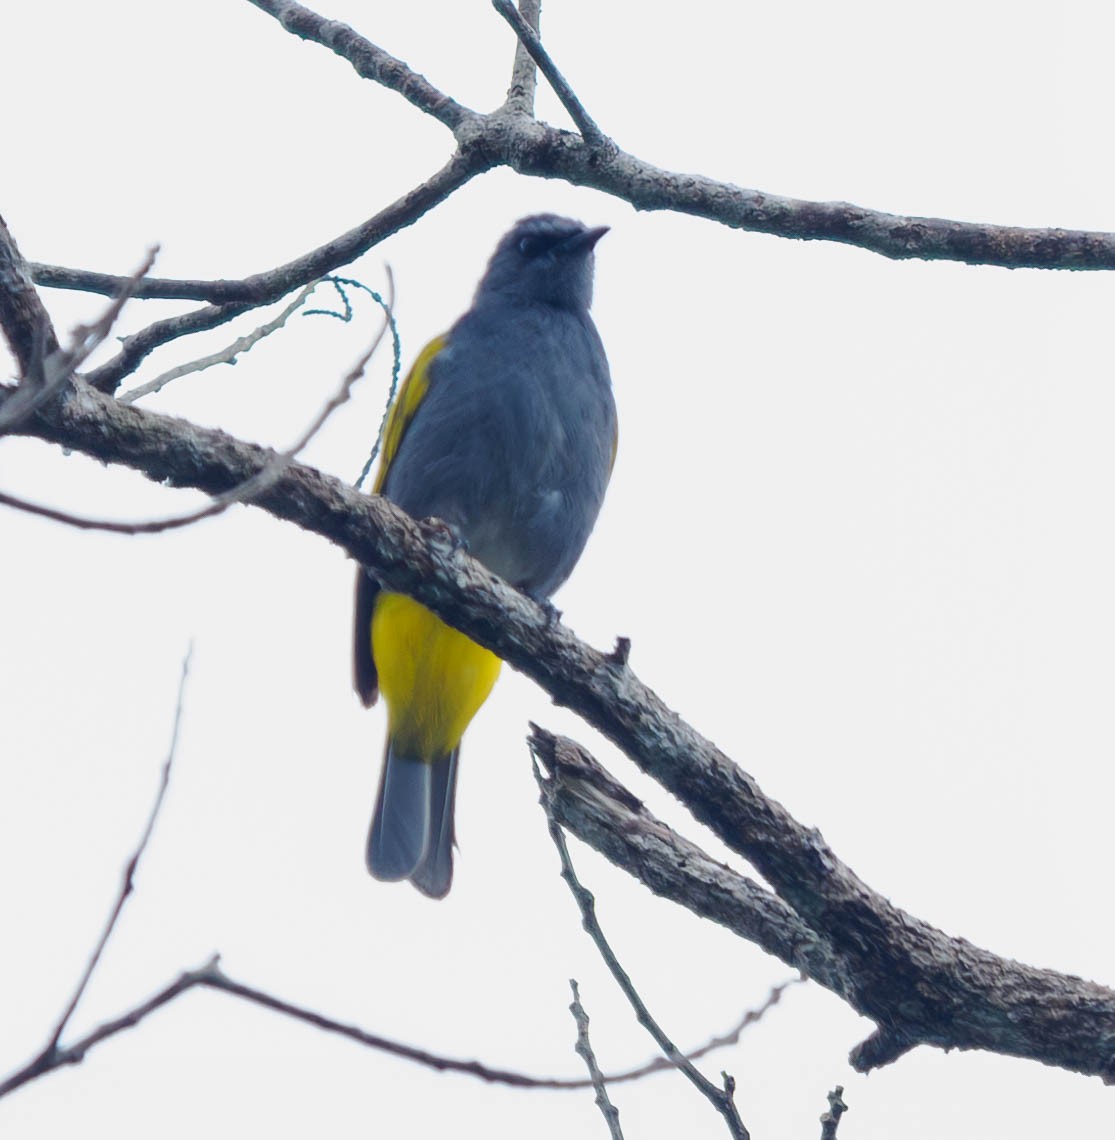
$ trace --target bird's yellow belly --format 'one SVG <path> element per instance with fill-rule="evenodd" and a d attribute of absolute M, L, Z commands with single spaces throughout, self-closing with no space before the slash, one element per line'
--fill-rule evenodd
<path fill-rule="evenodd" d="M 493 687 L 502 664 L 499 658 L 445 623 L 425 607 L 403 595 L 383 591 L 377 600 L 371 626 L 372 651 L 381 690 L 388 707 L 389 733 L 393 746 L 402 757 L 433 762 L 456 748 L 464 732 Z"/>

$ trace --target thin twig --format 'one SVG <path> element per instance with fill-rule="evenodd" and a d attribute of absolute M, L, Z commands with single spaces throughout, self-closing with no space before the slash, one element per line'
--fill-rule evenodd
<path fill-rule="evenodd" d="M 145 396 L 159 392 L 169 383 L 183 376 L 203 371 L 220 364 L 236 364 L 238 357 L 247 352 L 257 343 L 283 327 L 287 321 L 306 301 L 320 283 L 319 279 L 303 288 L 275 317 L 217 351 L 192 361 L 179 365 L 132 389 L 118 397 L 121 403 L 129 404 Z"/>
<path fill-rule="evenodd" d="M 808 979 L 802 974 L 772 987 L 764 1001 L 754 1009 L 748 1010 L 728 1033 L 711 1038 L 705 1045 L 683 1054 L 691 1063 L 718 1049 L 738 1044 L 744 1030 L 760 1021 L 765 1014 L 779 1002 L 784 991 L 793 986 L 804 984 Z M 604 1077 L 605 1083 L 611 1085 L 627 1082 L 655 1073 L 671 1070 L 677 1067 L 667 1057 L 657 1056 L 640 1067 Z"/>
<path fill-rule="evenodd" d="M 827 1094 L 829 1110 L 819 1118 L 822 1125 L 821 1140 L 837 1140 L 837 1130 L 841 1117 L 849 1109 L 843 1099 L 843 1086 L 836 1086 L 834 1090 Z"/>
<path fill-rule="evenodd" d="M 215 955 L 200 968 L 185 971 L 153 995 L 125 1012 L 103 1023 L 78 1040 L 66 1046 L 43 1051 L 29 1063 L 0 1082 L 0 1098 L 33 1080 L 57 1069 L 83 1061 L 89 1050 L 125 1030 L 135 1027 L 149 1015 L 191 989 L 202 987 L 218 991 L 362 1045 L 441 1072 L 457 1072 L 490 1083 L 529 1090 L 576 1091 L 593 1087 L 591 1079 L 538 1077 L 515 1071 L 492 1067 L 476 1061 L 463 1061 L 428 1052 L 339 1021 L 233 979 L 220 966 L 219 956 Z M 638 1079 L 660 1070 L 655 1066 L 647 1065 L 622 1074 L 603 1078 L 609 1084 Z"/>
<path fill-rule="evenodd" d="M 226 282 L 176 282 L 171 284 L 213 286 L 212 292 L 222 301 L 181 315 L 157 321 L 125 339 L 118 356 L 88 373 L 85 379 L 99 391 L 112 395 L 120 384 L 156 348 L 182 336 L 220 326 L 247 311 L 277 301 L 293 290 L 325 275 L 359 257 L 381 241 L 413 223 L 478 174 L 494 165 L 491 156 L 475 147 L 467 153 L 457 153 L 431 177 L 358 226 L 305 255 L 272 270 L 230 285 Z M 199 294 L 188 290 L 170 295 L 192 298 Z M 99 284 L 115 280 L 99 274 Z"/>
<path fill-rule="evenodd" d="M 578 985 L 574 979 L 570 979 L 573 1000 L 569 1008 L 575 1020 L 577 1031 L 576 1052 L 585 1062 L 595 1094 L 595 1102 L 607 1124 L 612 1140 L 624 1140 L 619 1120 L 619 1111 L 611 1102 L 605 1086 L 605 1078 L 599 1067 L 592 1049 L 589 1036 L 589 1018 L 580 1000 Z"/>
<path fill-rule="evenodd" d="M 512 113 L 533 116 L 537 81 L 537 68 L 530 54 L 522 40 L 517 39 L 511 79 L 503 108 Z M 519 14 L 525 23 L 537 34 L 539 30 L 541 0 L 519 0 Z"/>
<path fill-rule="evenodd" d="M 735 1082 L 727 1073 L 721 1074 L 725 1085 L 722 1089 L 711 1083 L 678 1049 L 650 1013 L 608 942 L 596 918 L 594 896 L 578 881 L 560 826 L 547 810 L 547 825 L 561 862 L 561 875 L 569 887 L 580 912 L 583 926 L 595 944 L 609 970 L 632 1007 L 640 1024 L 648 1031 L 665 1055 L 709 1101 L 723 1117 L 734 1140 L 749 1140 L 749 1134 L 738 1114 L 733 1097 Z M 541 774 L 536 765 L 535 774 L 541 789 L 543 783 Z M 546 801 L 544 796 L 542 802 L 545 810 Z"/>
<path fill-rule="evenodd" d="M 42 1053 L 31 1062 L 0 1082 L 0 1098 L 46 1074 L 66 1066 L 81 1063 L 90 1049 L 121 1032 L 136 1026 L 152 1013 L 201 983 L 201 976 L 216 962 L 215 958 L 211 963 L 195 971 L 187 971 L 146 1000 L 120 1016 L 105 1022 L 72 1044 Z"/>
<path fill-rule="evenodd" d="M 60 1039 L 83 995 L 109 941 L 124 907 L 134 888 L 134 880 L 141 860 L 150 840 L 167 792 L 171 770 L 175 757 L 182 717 L 183 701 L 192 653 L 192 644 L 187 650 L 182 663 L 169 748 L 161 773 L 158 789 L 137 847 L 125 866 L 119 891 L 104 928 L 74 992 L 55 1027 L 42 1055 L 53 1055 L 57 1050 Z"/>
<path fill-rule="evenodd" d="M 178 516 L 132 523 L 84 517 L 29 501 L 0 491 L 0 504 L 81 529 L 128 535 L 154 534 L 185 527 L 220 514 L 236 503 L 247 501 L 264 492 L 282 477 L 288 466 L 308 444 L 334 412 L 347 401 L 356 382 L 360 379 L 390 326 L 390 314 L 393 303 L 393 280 L 392 288 L 384 322 L 370 346 L 344 377 L 338 389 L 295 443 L 285 451 L 274 455 L 254 474 L 235 487 L 214 497 L 207 505 Z"/>
<path fill-rule="evenodd" d="M 544 75 L 560 101 L 573 120 L 585 141 L 593 146 L 605 145 L 611 142 L 589 115 L 547 52 L 534 30 L 515 7 L 511 0 L 492 0 L 494 8 L 511 26 L 520 41 Z"/>
<path fill-rule="evenodd" d="M 78 325 L 72 331 L 68 346 L 45 354 L 46 344 L 51 340 L 40 327 L 37 331 L 40 344 L 33 352 L 29 367 L 25 368 L 22 382 L 13 397 L 0 408 L 0 434 L 4 434 L 31 416 L 68 383 L 76 370 L 108 337 L 125 305 L 153 266 L 159 247 L 153 246 L 148 251 L 144 260 L 132 275 L 124 280 L 117 294 L 96 320 L 88 325 Z"/>

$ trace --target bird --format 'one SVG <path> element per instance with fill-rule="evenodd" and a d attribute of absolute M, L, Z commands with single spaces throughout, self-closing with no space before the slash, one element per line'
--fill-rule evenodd
<path fill-rule="evenodd" d="M 596 244 L 610 227 L 592 227 L 552 213 L 521 218 L 498 242 L 466 313 L 419 353 L 388 414 L 374 489 L 416 518 L 437 519 L 478 561 L 554 612 L 548 600 L 574 569 L 595 524 L 615 460 L 619 432 L 607 357 L 591 315 Z M 357 572 L 354 624 L 354 688 L 366 707 L 382 692 L 388 709 L 386 746 L 366 853 L 367 868 L 376 880 L 408 881 L 429 898 L 443 898 L 452 886 L 455 799 L 461 738 L 497 680 L 501 660 L 410 598 L 383 588 L 363 566 Z"/>

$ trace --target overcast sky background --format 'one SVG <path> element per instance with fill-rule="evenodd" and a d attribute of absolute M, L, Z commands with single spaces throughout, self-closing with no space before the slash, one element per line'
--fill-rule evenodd
<path fill-rule="evenodd" d="M 499 172 L 483 177 L 347 270 L 376 289 L 392 264 L 406 362 L 465 308 L 495 240 L 520 215 L 548 209 L 614 228 L 598 248 L 596 318 L 612 363 L 622 434 L 611 494 L 581 565 L 557 601 L 572 629 L 599 647 L 629 635 L 634 670 L 882 893 L 942 929 L 1026 962 L 1115 983 L 1110 883 L 1115 671 L 1111 314 L 1115 277 L 892 262 L 855 249 L 742 234 L 687 217 L 643 214 L 594 192 Z M 133 899 L 69 1032 L 80 1034 L 219 950 L 231 975 L 365 1028 L 437 1051 L 540 1074 L 580 1075 L 566 979 L 579 979 L 601 1065 L 618 1069 L 653 1053 L 578 923 L 543 822 L 523 741 L 528 718 L 581 739 L 665 819 L 725 858 L 714 840 L 595 734 L 510 670 L 466 737 L 458 810 L 460 851 L 452 894 L 441 904 L 367 878 L 362 855 L 382 747 L 383 711 L 364 712 L 349 688 L 351 564 L 328 544 L 245 507 L 180 533 L 137 539 L 82 533 L 13 513 L 0 514 L 3 651 L 0 655 L 0 1071 L 19 1067 L 41 1046 L 87 960 L 155 791 L 187 644 L 195 650 L 173 783 Z M 1113 229 L 1109 7 L 1098 4 L 712 4 L 657 12 L 642 4 L 549 0 L 543 37 L 595 119 L 625 148 L 652 162 L 773 192 L 907 213 L 1025 225 Z M 6 11 L 0 84 L 5 117 L 0 209 L 28 259 L 127 273 L 159 241 L 159 275 L 233 278 L 272 267 L 348 229 L 436 170 L 451 151 L 446 130 L 242 1 L 43 0 Z M 75 1133 L 133 1136 L 605 1136 L 590 1093 L 522 1093 L 428 1072 L 211 993 L 192 993 L 135 1030 L 0 1103 L 0 1133 L 29 1140 Z M 813 985 L 797 988 L 737 1046 L 703 1065 L 735 1074 L 741 1115 L 755 1138 L 815 1137 L 829 1088 L 846 1086 L 846 1140 L 1080 1136 L 1110 1132 L 1112 1094 L 1097 1081 L 1012 1059 L 920 1049 L 867 1080 L 848 1069 L 846 1054 L 872 1027 Z M 653 1011 L 683 1048 L 725 1029 L 790 971 L 730 934 L 662 901 L 576 844 L 573 856 L 617 951 Z M 278 447 L 294 441 L 378 327 L 371 304 L 351 324 L 301 317 L 236 365 L 177 381 L 147 405 Z M 494 108 L 507 89 L 513 36 L 487 3 L 377 4 L 330 0 L 326 8 L 472 107 Z M 203 501 L 33 441 L 0 442 L 0 488 L 73 511 L 129 519 L 165 516 Z M 722 1120 L 672 1073 L 614 1092 L 628 1138 L 724 1136 Z M 391 363 L 386 352 L 304 458 L 348 479 L 359 470 L 379 422 Z M 153 355 L 139 380 L 226 343 L 259 317 Z M 101 299 L 45 292 L 60 331 L 101 311 Z M 125 331 L 188 306 L 141 302 L 127 310 Z M 542 87 L 540 113 L 563 126 L 565 115 Z"/>

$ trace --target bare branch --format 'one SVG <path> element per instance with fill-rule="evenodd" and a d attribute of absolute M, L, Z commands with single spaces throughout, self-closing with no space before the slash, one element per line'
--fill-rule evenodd
<path fill-rule="evenodd" d="M 31 502 L 0 491 L 0 504 L 81 529 L 102 531 L 126 535 L 153 534 L 182 528 L 222 513 L 236 503 L 248 501 L 277 481 L 292 461 L 307 445 L 334 412 L 349 399 L 354 385 L 362 376 L 392 322 L 393 284 L 392 295 L 386 306 L 384 323 L 370 346 L 345 376 L 339 388 L 295 443 L 285 451 L 271 457 L 264 467 L 237 486 L 214 497 L 209 504 L 184 514 L 163 519 L 132 523 L 86 518 Z M 6 410 L 5 405 L 0 405 L 0 419 Z"/>
<path fill-rule="evenodd" d="M 819 1118 L 822 1125 L 821 1134 L 821 1140 L 836 1140 L 838 1127 L 841 1117 L 849 1109 L 843 1099 L 843 1086 L 837 1086 L 827 1095 L 829 1110 Z"/>
<path fill-rule="evenodd" d="M 219 309 L 187 314 L 181 327 L 161 323 L 134 346 L 133 352 L 94 377 L 95 386 L 108 391 L 153 347 L 191 331 L 214 327 L 245 310 L 224 308 L 240 302 L 248 307 L 269 303 L 355 259 L 392 232 L 412 222 L 476 174 L 498 166 L 601 190 L 644 210 L 670 210 L 698 216 L 734 228 L 800 240 L 821 240 L 853 245 L 891 259 L 947 260 L 1012 268 L 1115 270 L 1115 233 L 1050 228 L 1020 228 L 889 213 L 843 202 L 819 202 L 785 197 L 690 173 L 665 171 L 620 150 L 604 154 L 592 139 L 591 118 L 581 125 L 584 138 L 539 123 L 529 115 L 530 99 L 517 93 L 527 71 L 517 55 L 511 90 L 501 111 L 484 117 L 462 107 L 429 85 L 424 78 L 347 27 L 286 0 L 250 0 L 300 36 L 320 42 L 353 62 L 359 73 L 404 94 L 419 109 L 432 114 L 456 132 L 460 148 L 444 169 L 387 210 L 292 262 L 241 280 L 149 279 L 135 292 L 138 298 L 205 300 Z M 126 279 L 115 275 L 31 262 L 33 280 L 45 286 L 114 295 Z M 534 0 L 525 0 L 521 16 L 510 8 L 509 0 L 493 0 L 515 29 L 530 25 Z"/>
<path fill-rule="evenodd" d="M 249 0 L 257 7 L 275 18 L 288 32 L 326 47 L 349 62 L 359 75 L 400 94 L 419 110 L 433 117 L 452 130 L 456 129 L 463 120 L 476 114 L 440 91 L 405 64 L 360 35 L 347 25 L 328 19 L 290 0 Z"/>
<path fill-rule="evenodd" d="M 560 101 L 576 125 L 586 143 L 594 147 L 615 146 L 600 129 L 585 109 L 543 46 L 535 30 L 524 18 L 510 0 L 492 0 L 493 6 L 512 28 L 522 45 L 544 75 Z"/>
<path fill-rule="evenodd" d="M 154 323 L 127 339 L 117 357 L 89 373 L 85 379 L 96 389 L 110 394 L 156 348 L 176 338 L 224 324 L 252 308 L 281 299 L 287 293 L 325 275 L 362 254 L 392 234 L 414 223 L 432 208 L 491 164 L 482 152 L 476 150 L 456 155 L 433 176 L 357 227 L 312 252 L 267 273 L 232 284 L 237 288 L 224 291 L 237 298 Z M 101 276 L 99 286 L 115 279 Z"/>
<path fill-rule="evenodd" d="M 36 371 L 36 364 L 59 348 L 50 318 L 33 285 L 30 271 L 2 217 L 0 217 L 0 323 L 22 376 L 29 377 Z"/>
<path fill-rule="evenodd" d="M 134 880 L 141 860 L 153 833 L 165 797 L 174 760 L 180 731 L 184 695 L 192 654 L 192 645 L 188 648 L 182 663 L 169 749 L 162 769 L 157 793 L 139 842 L 124 870 L 119 892 L 104 928 L 72 997 L 57 1024 L 43 1054 L 51 1054 L 56 1051 L 60 1038 L 82 997 L 105 949 L 125 905 L 134 888 Z"/>
<path fill-rule="evenodd" d="M 724 927 L 844 998 L 855 989 L 843 961 L 826 939 L 805 924 L 789 905 L 751 879 L 724 866 L 657 818 L 579 744 L 533 725 L 528 741 L 532 754 L 548 774 L 540 787 L 548 810 L 559 824 L 660 896 Z"/>
<path fill-rule="evenodd" d="M 747 1011 L 729 1033 L 712 1037 L 704 1046 L 685 1052 L 688 1061 L 695 1061 L 718 1049 L 737 1045 L 744 1030 L 762 1019 L 767 1012 L 779 1002 L 784 991 L 790 987 L 804 983 L 807 979 L 803 974 L 773 987 L 762 1003 L 757 1007 Z M 656 1056 L 645 1064 L 630 1070 L 604 1076 L 605 1083 L 611 1085 L 637 1080 L 645 1076 L 674 1069 L 674 1065 L 666 1057 Z"/>
<path fill-rule="evenodd" d="M 236 980 L 228 975 L 220 965 L 219 955 L 215 955 L 198 969 L 185 971 L 153 995 L 122 1014 L 103 1023 L 72 1044 L 42 1053 L 0 1083 L 0 1099 L 31 1081 L 57 1069 L 82 1062 L 89 1050 L 125 1030 L 135 1027 L 148 1016 L 183 994 L 199 986 L 215 990 L 362 1045 L 441 1072 L 457 1072 L 490 1083 L 525 1089 L 541 1089 L 555 1091 L 577 1091 L 592 1087 L 592 1080 L 537 1077 L 515 1071 L 492 1067 L 476 1061 L 463 1061 L 428 1052 L 339 1021 Z M 610 1083 L 637 1079 L 660 1069 L 649 1065 L 604 1079 Z"/>
<path fill-rule="evenodd" d="M 645 1028 L 670 1062 L 678 1068 L 723 1117 L 734 1140 L 749 1140 L 749 1134 L 739 1117 L 733 1098 L 734 1080 L 724 1073 L 724 1089 L 716 1088 L 678 1049 L 652 1016 L 608 942 L 596 918 L 594 897 L 577 879 L 560 826 L 547 811 L 548 829 L 560 857 L 562 878 L 568 885 L 580 912 L 583 927 L 592 939 L 609 970 L 634 1011 L 639 1024 Z M 541 789 L 543 782 L 537 767 L 535 773 Z M 542 801 L 544 809 L 547 802 L 544 796 Z"/>
<path fill-rule="evenodd" d="M 612 1104 L 605 1087 L 605 1079 L 597 1063 L 589 1038 L 589 1018 L 581 1003 L 577 982 L 570 978 L 573 1000 L 569 1008 L 574 1018 L 577 1029 L 577 1038 L 575 1050 L 584 1061 L 590 1075 L 590 1081 L 595 1093 L 595 1102 L 607 1124 L 612 1140 L 624 1140 L 619 1120 L 619 1110 Z"/>
<path fill-rule="evenodd" d="M 12 430 L 16 423 L 33 415 L 36 410 L 58 394 L 70 381 L 74 372 L 108 336 L 138 284 L 150 270 L 157 253 L 157 247 L 151 247 L 143 262 L 130 278 L 125 279 L 118 294 L 92 325 L 78 325 L 72 331 L 69 344 L 65 349 L 57 348 L 47 356 L 36 353 L 31 371 L 25 374 L 17 391 L 0 412 L 0 435 Z M 54 336 L 53 331 L 39 329 L 39 336 Z"/>
<path fill-rule="evenodd" d="M 375 573 L 387 588 L 408 594 L 517 668 L 616 742 L 643 770 L 664 785 L 771 882 L 818 942 L 840 958 L 851 986 L 841 994 L 854 1008 L 886 1028 L 853 1052 L 852 1063 L 863 1071 L 885 1063 L 918 1043 L 951 1048 L 982 1048 L 1115 1079 L 1115 993 L 1091 982 L 1014 963 L 937 930 L 872 891 L 838 860 L 816 831 L 803 827 L 727 757 L 680 719 L 627 668 L 579 641 L 562 625 L 463 552 L 445 543 L 442 530 L 413 520 L 381 497 L 367 497 L 315 469 L 292 463 L 272 485 L 252 498 L 254 505 L 334 542 Z M 19 430 L 105 460 L 134 467 L 155 480 L 220 493 L 239 485 L 266 465 L 270 453 L 224 434 L 114 402 L 77 381 L 66 402 L 46 409 Z"/>
<path fill-rule="evenodd" d="M 533 116 L 537 79 L 537 70 L 534 62 L 521 39 L 517 41 L 512 71 L 512 75 L 504 107 L 508 113 Z M 529 28 L 537 33 L 539 29 L 540 11 L 541 7 L 540 0 L 519 0 L 519 15 Z"/>
<path fill-rule="evenodd" d="M 42 1053 L 27 1065 L 0 1082 L 0 1099 L 32 1081 L 61 1067 L 81 1063 L 90 1049 L 121 1032 L 136 1026 L 152 1013 L 201 983 L 201 977 L 215 964 L 215 960 L 197 971 L 187 971 L 155 994 L 119 1017 L 103 1023 L 71 1045 Z"/>
<path fill-rule="evenodd" d="M 239 337 L 224 348 L 190 362 L 175 367 L 117 397 L 123 403 L 131 403 L 145 396 L 159 392 L 169 383 L 183 376 L 199 372 L 220 364 L 235 364 L 239 356 L 247 352 L 260 341 L 283 327 L 291 315 L 301 308 L 320 282 L 320 278 L 303 288 L 275 317 L 243 336 Z"/>

